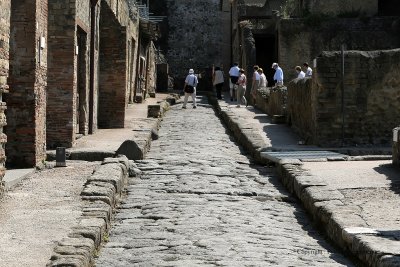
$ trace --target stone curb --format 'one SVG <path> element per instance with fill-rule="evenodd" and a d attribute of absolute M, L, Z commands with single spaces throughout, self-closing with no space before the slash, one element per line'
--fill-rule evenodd
<path fill-rule="evenodd" d="M 129 160 L 125 155 L 119 155 L 116 157 L 109 157 L 104 159 L 102 163 L 87 180 L 81 193 L 81 197 L 84 202 L 82 214 L 77 225 L 73 226 L 71 231 L 66 238 L 56 242 L 52 255 L 46 266 L 51 267 L 67 266 L 70 267 L 81 267 L 94 266 L 94 259 L 103 241 L 107 240 L 114 212 L 123 194 L 128 182 L 128 177 L 140 177 L 141 173 L 136 164 L 133 160 Z M 147 131 L 148 138 L 140 141 L 143 158 L 149 150 L 152 139 L 152 131 Z M 160 116 L 157 122 L 157 131 L 163 116 L 170 106 L 168 102 L 164 101 L 160 104 Z"/>
<path fill-rule="evenodd" d="M 117 158 L 106 158 L 102 163 L 87 180 L 81 193 L 82 200 L 85 201 L 82 215 L 81 215 L 78 225 L 74 226 L 68 236 L 60 241 L 56 242 L 50 261 L 46 266 L 93 266 L 93 257 L 108 234 L 111 224 L 112 215 L 120 199 L 127 184 L 129 171 L 137 166 L 133 161 L 129 161 L 124 155 Z"/>
<path fill-rule="evenodd" d="M 343 195 L 337 190 L 331 188 L 316 177 L 312 177 L 303 169 L 301 165 L 285 164 L 277 164 L 277 172 L 286 188 L 300 199 L 303 205 L 312 217 L 313 221 L 327 233 L 328 237 L 346 252 L 350 252 L 354 256 L 358 258 L 366 266 L 383 266 L 387 267 L 400 265 L 400 246 L 397 241 L 389 238 L 384 239 L 379 231 L 372 229 L 357 215 L 355 215 L 354 208 L 344 205 L 342 201 Z M 376 246 L 384 242 L 383 246 Z M 343 214 L 340 217 L 336 214 Z"/>
<path fill-rule="evenodd" d="M 346 252 L 350 253 L 357 258 L 367 266 L 400 266 L 400 246 L 395 244 L 396 240 L 388 240 L 384 248 L 376 246 L 373 241 L 380 236 L 379 231 L 372 231 L 361 218 L 355 215 L 351 208 L 345 206 L 341 200 L 345 197 L 337 190 L 332 188 L 321 179 L 313 177 L 302 168 L 302 164 L 299 160 L 298 162 L 280 162 L 276 163 L 276 170 L 282 182 L 289 192 L 296 195 L 311 216 L 314 222 L 325 231 L 330 239 Z M 257 141 L 261 139 L 253 136 L 247 136 L 250 131 L 244 130 L 240 120 L 228 109 L 221 109 L 217 99 L 213 96 L 209 95 L 209 100 L 213 105 L 222 120 L 232 132 L 236 140 L 252 155 L 256 162 L 263 164 L 272 164 L 266 159 L 261 157 L 261 153 L 263 148 L 258 145 Z M 389 156 L 359 156 L 355 157 L 350 157 L 349 160 L 380 160 L 387 159 Z M 335 215 L 339 212 L 346 215 L 344 220 Z M 355 225 L 359 227 L 350 227 Z M 381 238 L 378 242 L 382 242 Z"/>

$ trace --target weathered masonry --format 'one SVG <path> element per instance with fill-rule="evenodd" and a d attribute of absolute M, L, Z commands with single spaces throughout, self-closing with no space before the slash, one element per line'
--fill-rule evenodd
<path fill-rule="evenodd" d="M 142 20 L 139 13 L 139 6 L 136 1 L 96 0 L 41 1 L 16 0 L 10 1 L 0 0 L 0 94 L 10 92 L 3 98 L 9 103 L 5 114 L 6 105 L 0 97 L 0 144 L 0 178 L 4 173 L 4 162 L 7 154 L 7 165 L 13 167 L 30 167 L 40 165 L 46 158 L 46 149 L 52 149 L 58 146 L 72 147 L 78 137 L 93 133 L 100 128 L 124 128 L 126 106 L 135 100 L 135 95 L 145 92 L 155 92 L 156 88 L 155 60 L 156 50 L 153 41 L 158 37 L 158 27 L 155 23 Z"/>
<path fill-rule="evenodd" d="M 187 0 L 161 0 L 157 5 L 163 4 L 168 13 L 168 39 L 164 45 L 165 52 L 170 68 L 171 76 L 173 76 L 175 83 L 174 87 L 181 90 L 183 83 L 189 69 L 193 68 L 196 73 L 200 73 L 198 90 L 210 90 L 212 87 L 210 74 L 213 64 L 223 67 L 226 72 L 229 70 L 229 53 L 230 49 L 229 32 L 229 1 L 204 0 L 196 1 L 191 1 L 189 5 Z"/>
<path fill-rule="evenodd" d="M 3 100 L 3 94 L 8 92 L 8 84 L 7 80 L 9 69 L 9 52 L 10 18 L 10 12 L 11 0 L 0 0 L 0 10 L 4 10 L 0 14 L 0 130 L 0 194 L 0 199 L 4 191 L 2 180 L 4 176 L 5 170 L 5 149 L 4 149 L 7 137 L 4 132 L 4 127 L 6 124 L 5 112 L 6 104 Z"/>
<path fill-rule="evenodd" d="M 376 0 L 366 1 L 357 0 L 349 1 L 338 1 L 334 0 L 318 1 L 305 0 L 291 1 L 282 6 L 282 1 L 272 0 L 233 0 L 232 39 L 233 57 L 248 73 L 252 73 L 252 66 L 256 64 L 262 66 L 271 85 L 273 74 L 271 67 L 272 62 L 279 62 L 285 73 L 285 82 L 296 77 L 294 67 L 307 61 L 311 63 L 322 51 L 339 50 L 344 43 L 347 50 L 366 50 L 393 49 L 400 46 L 399 31 L 399 11 L 395 12 L 388 7 L 397 5 L 392 1 L 380 1 Z"/>
<path fill-rule="evenodd" d="M 71 147 L 78 136 L 95 132 L 99 128 L 124 128 L 125 108 L 129 101 L 130 94 L 134 92 L 136 61 L 138 45 L 139 21 L 137 14 L 130 12 L 127 1 L 100 1 L 70 0 L 68 4 L 63 1 L 52 1 L 49 5 L 49 66 L 48 103 L 47 114 L 47 147 L 52 148 L 58 146 Z"/>
<path fill-rule="evenodd" d="M 10 40 L 10 67 L 9 80 L 10 90 L 6 97 L 6 102 L 8 103 L 6 132 L 8 136 L 6 148 L 7 161 L 12 163 L 15 166 L 34 166 L 44 160 L 46 155 L 46 98 L 47 76 L 47 41 L 48 37 L 47 32 L 47 0 L 14 0 L 11 1 Z"/>
<path fill-rule="evenodd" d="M 292 126 L 308 143 L 326 146 L 340 146 L 342 142 L 346 145 L 367 144 L 379 145 L 388 143 L 392 138 L 392 129 L 400 124 L 400 77 L 399 73 L 400 65 L 400 49 L 371 51 L 345 51 L 345 72 L 342 95 L 341 56 L 340 51 L 323 52 L 316 60 L 317 66 L 312 79 L 296 79 L 288 84 L 288 98 L 289 114 Z"/>

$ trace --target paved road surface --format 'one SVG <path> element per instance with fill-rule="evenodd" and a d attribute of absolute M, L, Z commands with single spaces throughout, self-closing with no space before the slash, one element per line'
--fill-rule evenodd
<path fill-rule="evenodd" d="M 139 166 L 144 173 L 140 179 L 131 180 L 128 189 L 128 194 L 118 211 L 108 242 L 101 251 L 96 263 L 97 267 L 124 266 L 352 266 L 351 262 L 333 248 L 313 229 L 307 216 L 297 201 L 287 193 L 271 169 L 253 164 L 242 152 L 229 136 L 210 106 L 204 101 L 195 109 L 180 110 L 180 106 L 174 106 L 164 119 L 159 134 L 159 140 L 154 141 L 146 160 L 140 161 Z"/>

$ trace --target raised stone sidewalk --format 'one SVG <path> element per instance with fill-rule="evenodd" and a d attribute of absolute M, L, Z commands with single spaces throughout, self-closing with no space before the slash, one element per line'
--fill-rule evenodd
<path fill-rule="evenodd" d="M 73 148 L 67 150 L 68 155 L 67 167 L 59 168 L 54 168 L 54 152 L 50 151 L 48 155 L 48 160 L 40 170 L 18 170 L 10 171 L 6 183 L 7 191 L 0 203 L 0 232 L 2 236 L 0 243 L 0 267 L 29 266 L 84 266 L 92 266 L 94 257 L 102 241 L 107 239 L 114 210 L 124 192 L 129 177 L 140 175 L 140 170 L 136 168 L 133 159 L 143 159 L 150 147 L 151 140 L 158 138 L 158 129 L 164 113 L 168 110 L 170 103 L 176 102 L 178 95 L 159 94 L 154 98 L 150 98 L 140 104 L 136 104 L 127 108 L 126 127 L 121 129 L 100 130 L 93 135 L 82 137 Z"/>
<path fill-rule="evenodd" d="M 322 151 L 318 148 L 309 146 L 299 145 L 300 139 L 285 125 L 272 123 L 272 118 L 250 106 L 237 108 L 235 103 L 211 98 L 227 127 L 231 129 L 237 141 L 259 162 L 263 164 L 275 164 L 278 172 L 284 185 L 299 198 L 312 217 L 317 227 L 323 230 L 331 240 L 339 246 L 344 252 L 352 254 L 367 266 L 400 266 L 400 208 L 400 170 L 392 165 L 391 156 L 387 156 L 388 148 L 372 148 L 368 149 L 352 148 L 335 149 L 336 151 Z"/>
<path fill-rule="evenodd" d="M 180 97 L 176 95 L 166 97 L 165 101 L 160 101 L 156 104 L 149 102 L 145 105 L 141 105 L 142 109 L 135 112 L 128 110 L 125 129 L 100 131 L 79 141 L 75 147 L 68 150 L 69 158 L 89 161 L 103 159 L 102 163 L 87 180 L 81 193 L 81 197 L 84 202 L 82 215 L 77 225 L 73 226 L 67 237 L 57 242 L 50 260 L 47 266 L 94 266 L 93 258 L 97 253 L 103 241 L 107 240 L 113 214 L 123 194 L 128 182 L 128 177 L 137 177 L 141 175 L 141 171 L 137 167 L 134 160 L 143 159 L 149 150 L 152 140 L 156 138 L 162 117 L 169 107 L 170 103 L 174 103 Z M 48 157 L 53 158 L 54 152 L 50 152 Z M 106 155 L 112 156 L 104 159 Z"/>

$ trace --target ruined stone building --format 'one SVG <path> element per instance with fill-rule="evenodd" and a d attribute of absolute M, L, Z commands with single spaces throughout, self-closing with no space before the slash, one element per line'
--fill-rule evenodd
<path fill-rule="evenodd" d="M 312 94 L 292 98 L 293 94 L 289 94 L 289 99 L 295 99 L 290 110 L 289 106 L 280 109 L 290 112 L 288 121 L 297 132 L 310 143 L 325 145 L 337 145 L 343 142 L 343 128 L 347 129 L 345 135 L 348 142 L 352 144 L 375 144 L 387 140 L 393 124 L 398 123 L 398 96 L 397 87 L 396 69 L 397 52 L 391 50 L 400 47 L 399 20 L 399 13 L 394 0 L 358 0 L 346 1 L 328 0 L 324 1 L 302 0 L 206 0 L 192 1 L 190 5 L 184 0 L 159 0 L 153 7 L 153 11 L 161 13 L 167 17 L 165 26 L 160 30 L 164 33 L 158 48 L 163 51 L 169 64 L 169 70 L 165 70 L 175 81 L 174 88 L 181 90 L 183 82 L 189 68 L 194 68 L 200 79 L 198 90 L 212 90 L 210 70 L 212 65 L 222 66 L 226 74 L 231 64 L 235 61 L 246 70 L 248 77 L 253 72 L 252 67 L 256 64 L 263 68 L 270 84 L 272 84 L 274 71 L 270 68 L 273 62 L 279 62 L 285 73 L 285 85 L 296 77 L 294 67 L 308 61 L 313 68 L 315 63 L 321 67 L 315 68 L 315 78 L 308 83 L 313 84 Z M 341 118 L 340 64 L 338 52 L 344 45 L 346 50 L 359 51 L 348 54 L 347 73 L 346 105 L 345 126 Z M 309 110 L 296 106 L 299 98 L 304 100 Z M 290 117 L 292 113 L 301 114 L 302 118 Z M 372 65 L 379 65 L 378 71 Z"/>
<path fill-rule="evenodd" d="M 2 131 L 0 141 L 2 145 L 0 164 L 4 165 L 4 148 L 8 166 L 39 166 L 46 158 L 46 150 L 60 146 L 71 147 L 79 136 L 93 133 L 100 128 L 121 128 L 125 126 L 125 110 L 129 103 L 133 103 L 137 94 L 156 90 L 155 49 L 153 42 L 159 35 L 157 25 L 140 17 L 137 1 L 93 0 L 44 1 L 40 0 L 0 0 L 0 8 L 0 89 L 8 106 L 6 111 L 7 125 L 4 129 L 8 139 L 6 144 L 6 138 Z M 5 103 L 1 101 L 1 124 L 5 125 Z M 139 77 L 145 80 L 144 86 Z"/>
<path fill-rule="evenodd" d="M 285 73 L 285 82 L 288 86 L 288 121 L 297 132 L 309 143 L 329 146 L 348 144 L 384 144 L 390 141 L 392 128 L 400 124 L 399 114 L 400 102 L 400 82 L 398 73 L 399 65 L 398 49 L 400 45 L 400 12 L 396 7 L 395 1 L 381 1 L 377 0 L 365 1 L 310 1 L 238 0 L 233 2 L 235 6 L 233 14 L 233 51 L 235 59 L 251 73 L 253 65 L 257 64 L 267 70 L 267 76 L 271 85 L 273 73 L 270 68 L 272 62 L 279 62 Z M 294 67 L 308 61 L 314 68 L 314 79 L 296 80 L 292 81 L 296 76 Z M 342 78 L 340 51 L 343 47 L 347 52 L 344 63 L 346 76 Z M 341 89 L 342 80 L 346 89 L 342 94 Z"/>

